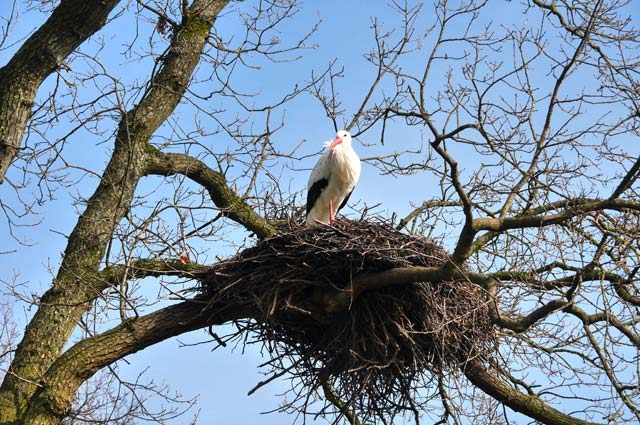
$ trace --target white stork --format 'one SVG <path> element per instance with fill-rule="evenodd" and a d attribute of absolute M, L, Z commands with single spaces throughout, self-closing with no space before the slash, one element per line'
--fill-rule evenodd
<path fill-rule="evenodd" d="M 312 171 L 308 183 L 306 225 L 315 226 L 319 224 L 332 224 L 335 220 L 335 214 L 345 206 L 357 182 L 361 172 L 361 162 L 351 145 L 352 139 L 348 131 L 343 130 L 336 132 L 336 139 L 331 142 L 327 142 L 328 149 L 321 157 Z"/>

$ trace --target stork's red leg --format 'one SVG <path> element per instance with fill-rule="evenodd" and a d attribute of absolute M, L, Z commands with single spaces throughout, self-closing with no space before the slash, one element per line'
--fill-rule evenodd
<path fill-rule="evenodd" d="M 333 223 L 335 220 L 335 218 L 333 210 L 333 204 L 331 199 L 329 202 L 330 215 L 329 218 L 329 224 L 333 224 Z"/>

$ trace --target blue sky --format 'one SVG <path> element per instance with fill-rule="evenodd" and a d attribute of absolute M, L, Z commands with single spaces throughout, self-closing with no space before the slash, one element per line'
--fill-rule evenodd
<path fill-rule="evenodd" d="M 221 348 L 211 353 L 211 344 L 180 347 L 181 343 L 192 343 L 208 340 L 203 330 L 169 340 L 129 357 L 118 367 L 124 377 L 132 379 L 148 367 L 146 375 L 158 383 L 165 383 L 186 398 L 198 397 L 199 423 L 237 424 L 260 423 L 265 425 L 291 423 L 292 415 L 273 413 L 265 416 L 259 413 L 276 408 L 283 398 L 278 395 L 290 387 L 287 382 L 277 381 L 247 397 L 247 392 L 262 378 L 255 366 L 266 360 L 255 346 L 248 346 L 243 355 L 241 349 Z M 317 22 L 322 23 L 311 41 L 319 47 L 303 52 L 300 61 L 273 64 L 259 58 L 252 59 L 261 69 L 241 70 L 234 75 L 234 82 L 248 91 L 260 91 L 261 102 L 265 103 L 286 93 L 296 81 L 307 80 L 312 69 L 320 69 L 335 59 L 337 67 L 344 67 L 344 77 L 338 81 L 339 97 L 347 114 L 345 121 L 359 104 L 374 76 L 374 70 L 362 57 L 374 46 L 370 19 L 377 16 L 389 29 L 398 23 L 398 17 L 385 2 L 328 0 L 320 2 L 306 1 L 296 16 L 280 29 L 284 44 L 304 33 Z M 84 177 L 72 190 L 60 190 L 37 209 L 42 213 L 36 226 L 18 230 L 18 235 L 29 242 L 31 246 L 21 246 L 9 237 L 1 250 L 17 250 L 16 254 L 0 255 L 0 282 L 12 283 L 15 275 L 25 294 L 41 294 L 51 283 L 51 270 L 56 271 L 65 242 L 64 235 L 69 234 L 77 219 L 75 208 L 70 205 L 78 194 L 89 196 L 96 184 L 96 177 Z M 373 166 L 365 164 L 360 183 L 350 201 L 379 206 L 376 211 L 389 215 L 395 212 L 402 216 L 411 210 L 411 202 L 420 202 L 438 194 L 438 181 L 432 176 L 422 175 L 400 179 L 380 174 Z M 302 143 L 301 153 L 308 155 L 319 152 L 323 141 L 333 138 L 333 124 L 324 115 L 317 101 L 305 94 L 277 113 L 286 116 L 286 127 L 274 135 L 282 148 Z M 147 80 L 150 60 L 135 61 L 123 55 L 123 44 L 133 39 L 134 22 L 125 16 L 109 24 L 94 40 L 83 47 L 83 52 L 101 51 L 109 73 L 118 77 L 117 87 Z M 391 127 L 384 146 L 380 146 L 377 132 L 369 132 L 355 141 L 354 146 L 362 158 L 419 147 L 422 135 L 419 130 L 396 125 Z M 108 134 L 100 138 L 85 131 L 71 137 L 65 155 L 68 161 L 83 167 L 101 170 L 107 161 L 110 144 Z M 487 11 L 496 29 L 503 24 L 533 25 L 525 15 L 510 13 L 514 3 L 504 0 L 490 1 Z M 0 51 L 0 65 L 5 63 L 25 36 L 44 19 L 37 11 L 28 12 L 21 3 L 20 24 L 12 35 L 15 45 Z M 309 170 L 316 157 L 307 158 L 293 165 L 299 171 L 283 170 L 281 183 L 292 192 L 304 191 Z M 218 20 L 217 29 L 223 37 L 230 37 L 238 32 L 238 21 L 231 13 Z M 210 263 L 233 252 L 231 245 L 200 247 L 208 251 L 199 260 Z M 184 120 L 186 128 L 196 114 L 188 105 L 181 105 L 176 112 L 177 119 Z M 34 311 L 19 302 L 15 318 L 22 326 Z M 422 66 L 424 53 L 416 52 L 403 65 L 408 69 Z M 47 135 L 65 134 L 71 122 L 53 123 Z M 91 86 L 96 81 L 107 84 L 103 78 L 88 81 L 79 95 L 89 98 L 95 93 Z M 46 99 L 56 82 L 52 77 L 43 85 L 39 95 L 41 101 Z M 441 229 L 445 245 L 451 244 L 457 229 Z M 153 23 L 142 23 L 139 29 L 141 41 L 153 29 Z M 80 57 L 74 60 L 74 72 L 91 65 Z M 143 193 L 156 185 L 158 180 L 149 179 L 137 192 Z M 0 186 L 0 195 L 4 200 L 15 196 L 4 186 Z M 158 291 L 148 279 L 146 292 L 149 296 Z M 99 125 L 105 130 L 114 124 L 111 116 Z M 211 137 L 212 149 L 223 148 L 217 137 Z M 135 92 L 123 91 L 131 104 L 137 98 Z M 211 107 L 225 107 L 226 99 L 212 101 Z M 215 123 L 203 119 L 205 128 L 215 128 Z M 204 93 L 210 86 L 205 82 L 197 84 Z M 247 0 L 238 7 L 248 8 L 255 0 Z M 0 233 L 7 233 L 5 221 L 0 223 Z M 17 180 L 20 175 L 14 170 L 7 176 Z M 171 423 L 187 423 L 188 415 Z M 165 127 L 158 134 L 172 137 Z M 31 143 L 38 142 L 38 135 L 31 134 Z M 241 241 L 244 235 L 233 233 L 233 237 Z M 261 125 L 260 116 L 254 116 L 257 126 Z M 433 22 L 428 19 L 421 26 L 425 28 Z M 0 16 L 9 12 L 0 6 Z M 446 68 L 438 68 L 435 72 L 444 73 Z M 114 99 L 105 98 L 105 105 Z M 637 1 L 630 7 L 638 9 Z M 428 12 L 423 17 L 434 18 Z M 208 69 L 200 69 L 202 76 Z M 78 178 L 82 173 L 72 172 Z"/>

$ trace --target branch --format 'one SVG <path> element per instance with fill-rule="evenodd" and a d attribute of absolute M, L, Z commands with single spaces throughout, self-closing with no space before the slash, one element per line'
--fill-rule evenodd
<path fill-rule="evenodd" d="M 509 211 L 514 200 L 524 186 L 529 182 L 534 174 L 546 143 L 547 136 L 551 130 L 552 118 L 559 103 L 558 97 L 561 87 L 567 79 L 572 68 L 578 61 L 579 57 L 583 52 L 588 42 L 592 30 L 595 24 L 596 17 L 601 6 L 603 0 L 598 0 L 589 19 L 586 29 L 582 35 L 580 42 L 569 61 L 562 68 L 562 70 L 556 80 L 552 92 L 550 96 L 543 127 L 539 137 L 536 141 L 536 148 L 528 168 L 519 181 L 513 186 L 509 195 L 502 208 L 500 218 L 505 217 Z"/>
<path fill-rule="evenodd" d="M 371 60 L 373 63 L 373 57 L 378 58 L 378 66 L 376 78 L 370 86 L 368 91 L 350 122 L 345 127 L 349 132 L 357 123 L 361 116 L 365 115 L 366 107 L 377 87 L 388 72 L 393 69 L 394 65 L 405 52 L 407 45 L 411 39 L 412 29 L 412 25 L 416 18 L 418 8 L 408 9 L 406 5 L 403 9 L 396 4 L 403 16 L 404 25 L 402 37 L 394 46 L 387 50 L 385 44 L 386 35 L 380 35 L 380 27 L 376 19 L 373 20 L 372 27 L 374 31 L 377 49 L 376 55 L 371 55 Z M 393 54 L 388 63 L 385 63 L 385 58 L 393 52 Z M 354 138 L 363 133 L 359 132 L 358 134 L 354 134 Z"/>
<path fill-rule="evenodd" d="M 477 232 L 474 228 L 473 223 L 474 222 L 471 202 L 459 179 L 458 164 L 441 145 L 442 139 L 438 137 L 431 145 L 450 167 L 450 177 L 453 185 L 462 203 L 463 210 L 465 217 L 465 222 L 454 251 L 450 259 L 452 264 L 459 266 L 468 258 L 473 241 Z"/>
<path fill-rule="evenodd" d="M 580 202 L 575 206 L 565 209 L 554 214 L 542 215 L 522 215 L 513 217 L 499 218 L 478 218 L 473 220 L 473 230 L 478 231 L 487 230 L 496 232 L 500 232 L 511 229 L 515 229 L 541 227 L 563 223 L 575 217 L 591 212 L 606 210 L 613 210 L 618 211 L 631 210 L 640 212 L 640 201 L 630 200 L 613 199 L 612 198 L 601 200 L 587 200 Z M 565 202 L 566 206 L 570 202 Z"/>
<path fill-rule="evenodd" d="M 116 134 L 114 151 L 95 192 L 87 202 L 87 207 L 70 235 L 61 266 L 51 288 L 42 296 L 39 308 L 27 327 L 23 338 L 16 351 L 14 360 L 0 387 L 0 422 L 15 420 L 37 387 L 28 382 L 39 380 L 59 355 L 80 319 L 90 306 L 104 284 L 100 279 L 98 271 L 116 226 L 129 209 L 136 187 L 145 170 L 144 166 L 149 138 L 172 113 L 184 94 L 199 61 L 210 30 L 218 14 L 228 1 L 195 0 L 179 31 L 175 31 L 159 72 L 151 77 L 149 89 L 133 109 L 124 113 Z"/>
<path fill-rule="evenodd" d="M 630 342 L 640 349 L 640 335 L 637 334 L 615 316 L 607 311 L 593 314 L 589 314 L 578 306 L 571 305 L 562 310 L 565 312 L 571 314 L 581 320 L 585 327 L 599 322 L 606 322 L 613 326 L 630 340 Z"/>
<path fill-rule="evenodd" d="M 130 264 L 122 265 L 111 265 L 100 272 L 101 277 L 107 286 L 115 286 L 128 279 L 141 279 L 147 277 L 172 276 L 193 278 L 195 274 L 205 271 L 206 266 L 197 263 L 189 262 L 185 263 L 176 259 L 137 259 Z"/>
<path fill-rule="evenodd" d="M 104 333 L 80 341 L 64 353 L 49 369 L 43 378 L 43 386 L 34 394 L 22 419 L 26 423 L 56 423 L 68 412 L 78 387 L 100 369 L 126 356 L 174 336 L 210 325 L 220 324 L 237 319 L 249 317 L 254 313 L 246 310 L 226 308 L 220 311 L 207 314 L 200 314 L 206 303 L 190 300 L 157 311 L 126 322 Z"/>
<path fill-rule="evenodd" d="M 623 192 L 630 188 L 633 184 L 640 176 L 640 158 L 639 156 L 634 164 L 621 181 L 620 183 L 614 191 L 611 196 L 611 198 L 617 198 L 621 196 Z"/>
<path fill-rule="evenodd" d="M 564 298 L 554 299 L 535 309 L 525 316 L 520 316 L 516 318 L 506 317 L 499 311 L 497 296 L 497 281 L 493 279 L 488 279 L 485 286 L 491 301 L 488 304 L 490 317 L 493 323 L 500 327 L 511 330 L 516 333 L 522 333 L 528 330 L 531 326 L 544 319 L 553 313 L 566 307 L 571 302 Z M 574 279 L 574 287 L 576 283 L 578 279 Z"/>
<path fill-rule="evenodd" d="M 435 199 L 425 201 L 418 207 L 412 211 L 402 219 L 400 221 L 396 227 L 396 230 L 400 230 L 404 228 L 410 221 L 417 217 L 423 212 L 430 209 L 436 208 L 458 207 L 462 206 L 462 202 L 458 201 L 452 201 L 440 200 Z"/>
<path fill-rule="evenodd" d="M 356 415 L 339 397 L 335 392 L 330 383 L 326 381 L 322 381 L 322 386 L 324 393 L 325 398 L 333 404 L 347 419 L 349 424 L 354 425 L 364 425 L 358 419 Z"/>
<path fill-rule="evenodd" d="M 357 275 L 346 289 L 329 292 L 325 290 L 320 290 L 315 295 L 327 313 L 332 313 L 347 310 L 355 298 L 366 291 L 373 290 L 379 288 L 397 285 L 404 285 L 419 282 L 436 282 L 449 279 L 462 278 L 466 276 L 461 273 L 456 273 L 442 267 L 412 267 L 408 268 L 395 268 L 380 272 L 371 274 Z"/>
<path fill-rule="evenodd" d="M 610 282 L 617 295 L 624 301 L 636 306 L 640 307 L 640 297 L 634 295 L 625 287 L 633 282 L 633 276 L 627 277 L 622 276 L 613 272 L 595 268 L 588 270 L 581 270 L 556 262 L 546 267 L 532 272 L 524 271 L 503 271 L 491 273 L 486 276 L 490 279 L 507 280 L 511 280 L 523 282 L 533 287 L 538 287 L 545 290 L 557 289 L 563 287 L 571 286 L 575 282 L 576 275 L 571 275 L 543 282 L 536 279 L 536 275 L 544 271 L 549 271 L 552 267 L 557 266 L 563 270 L 567 270 L 576 271 L 582 275 L 583 281 L 605 281 Z"/>
<path fill-rule="evenodd" d="M 120 0 L 67 0 L 61 1 L 49 18 L 21 47 L 4 67 L 0 69 L 0 185 L 4 181 L 4 177 L 11 163 L 19 151 L 26 124 L 31 115 L 31 110 L 37 90 L 44 80 L 63 65 L 64 59 L 95 33 L 105 25 L 108 16 Z"/>
<path fill-rule="evenodd" d="M 258 214 L 228 186 L 225 176 L 213 170 L 203 162 L 189 155 L 174 153 L 164 153 L 150 146 L 146 173 L 167 176 L 178 174 L 183 175 L 206 188 L 214 204 L 222 210 L 223 214 L 253 232 L 261 239 L 275 235 L 276 231 L 274 226 Z"/>
<path fill-rule="evenodd" d="M 486 393 L 498 401 L 504 404 L 513 410 L 524 414 L 545 424 L 552 425 L 596 425 L 595 423 L 584 420 L 578 419 L 563 413 L 551 407 L 544 402 L 537 396 L 524 394 L 513 388 L 493 374 L 489 373 L 480 360 L 473 359 L 467 362 L 464 372 L 469 381 Z"/>
<path fill-rule="evenodd" d="M 496 276 L 511 278 L 530 278 L 532 274 L 523 272 L 515 274 L 504 273 L 487 276 L 480 273 L 465 272 L 444 267 L 420 267 L 396 268 L 372 274 L 364 274 L 356 276 L 347 288 L 334 292 L 318 291 L 314 295 L 319 305 L 322 305 L 326 313 L 335 313 L 341 311 L 348 310 L 352 302 L 364 292 L 390 286 L 411 284 L 417 282 L 438 282 L 448 280 L 465 280 L 484 287 L 490 297 L 495 298 L 497 290 Z M 574 275 L 562 278 L 563 285 L 559 285 L 559 281 L 554 281 L 553 288 L 560 286 L 570 286 L 565 297 L 552 300 L 535 309 L 525 316 L 511 317 L 506 317 L 500 312 L 496 302 L 489 303 L 489 313 L 493 322 L 497 325 L 517 333 L 525 332 L 532 326 L 557 311 L 561 310 L 576 314 L 571 304 L 571 296 L 583 281 L 594 280 L 604 278 L 601 272 L 593 270 L 591 271 L 580 271 Z M 615 326 L 635 344 L 640 342 L 638 338 L 634 338 L 625 326 L 612 316 L 593 315 L 589 320 L 598 321 L 607 320 Z M 617 282 L 623 279 L 619 275 L 607 274 L 607 278 Z"/>
<path fill-rule="evenodd" d="M 561 26 L 575 37 L 580 39 L 584 39 L 584 33 L 582 29 L 571 25 L 567 22 L 561 12 L 553 2 L 551 4 L 538 0 L 532 0 L 535 5 L 543 9 L 547 10 L 557 18 Z M 606 55 L 599 46 L 594 43 L 589 39 L 586 40 L 588 46 L 596 51 L 607 64 L 609 68 L 617 73 L 620 73 L 619 67 L 615 66 Z"/>

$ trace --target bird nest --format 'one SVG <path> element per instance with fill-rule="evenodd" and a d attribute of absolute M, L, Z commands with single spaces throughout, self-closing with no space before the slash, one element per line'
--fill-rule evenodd
<path fill-rule="evenodd" d="M 250 332 L 271 356 L 268 365 L 273 368 L 273 377 L 288 374 L 297 382 L 293 387 L 298 397 L 296 405 L 306 411 L 316 390 L 323 390 L 325 397 L 347 417 L 351 409 L 359 413 L 362 419 L 385 418 L 416 411 L 419 401 L 418 389 L 433 389 L 432 380 L 462 367 L 468 359 L 485 355 L 495 349 L 495 337 L 481 288 L 466 281 L 416 282 L 411 284 L 379 286 L 363 291 L 347 303 L 337 304 L 332 301 L 344 295 L 354 279 L 395 268 L 443 266 L 449 257 L 442 247 L 425 238 L 403 234 L 389 225 L 366 222 L 342 221 L 333 225 L 311 228 L 293 224 L 282 230 L 276 236 L 262 241 L 232 258 L 215 265 L 202 278 L 202 296 L 209 300 L 209 309 L 216 309 L 232 305 L 252 312 L 252 320 L 235 322 L 244 338 Z"/>

